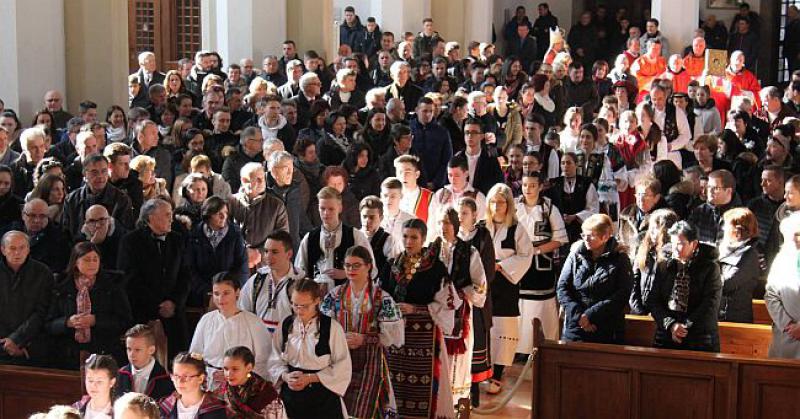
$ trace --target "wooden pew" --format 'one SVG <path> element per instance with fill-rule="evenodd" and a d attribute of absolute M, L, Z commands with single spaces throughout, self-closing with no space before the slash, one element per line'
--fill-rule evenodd
<path fill-rule="evenodd" d="M 768 349 L 772 338 L 771 326 L 759 324 L 719 322 L 720 345 L 722 353 L 748 356 L 758 358 L 767 358 Z M 625 341 L 627 345 L 648 347 L 652 346 L 656 326 L 654 320 L 649 316 L 632 315 L 628 314 L 626 320 Z"/>
<path fill-rule="evenodd" d="M 0 370 L 0 418 L 6 418 L 10 419 L 25 418 L 34 413 L 41 411 L 47 411 L 53 404 L 71 404 L 79 400 L 82 394 L 81 389 L 81 377 L 79 371 L 70 371 L 1 365 Z"/>
<path fill-rule="evenodd" d="M 690 418 L 695 419 L 793 419 L 799 417 L 794 402 L 800 391 L 800 361 L 769 360 L 733 355 L 625 346 L 558 342 L 545 340 L 538 319 L 534 323 L 534 361 L 532 403 L 532 418 L 537 419 L 577 419 L 582 418 L 654 419 Z"/>
<path fill-rule="evenodd" d="M 758 324 L 763 324 L 770 325 L 773 323 L 768 311 L 764 300 L 753 300 L 752 304 L 753 312 L 753 323 Z"/>

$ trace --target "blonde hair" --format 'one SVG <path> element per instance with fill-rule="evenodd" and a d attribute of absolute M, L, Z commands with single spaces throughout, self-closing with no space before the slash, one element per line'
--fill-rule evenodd
<path fill-rule="evenodd" d="M 592 231 L 593 233 L 606 234 L 611 234 L 613 231 L 613 222 L 609 216 L 605 214 L 594 214 L 588 218 L 582 223 L 581 228 L 583 229 Z"/>
<path fill-rule="evenodd" d="M 486 198 L 487 204 L 492 201 L 495 195 L 499 195 L 505 199 L 506 203 L 506 215 L 503 223 L 507 228 L 517 223 L 517 220 L 513 193 L 511 189 L 508 185 L 501 183 L 496 183 L 489 191 Z M 487 205 L 486 212 L 487 227 L 494 235 L 494 224 L 492 221 L 495 215 L 491 205 Z"/>
<path fill-rule="evenodd" d="M 131 160 L 130 165 L 131 169 L 135 170 L 141 174 L 144 170 L 148 169 L 154 171 L 156 164 L 156 160 L 150 156 L 144 155 L 140 155 L 135 157 Z"/>

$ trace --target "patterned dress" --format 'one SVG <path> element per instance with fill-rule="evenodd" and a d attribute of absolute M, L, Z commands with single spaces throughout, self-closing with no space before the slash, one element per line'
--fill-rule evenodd
<path fill-rule="evenodd" d="M 335 319 L 343 326 L 345 333 L 356 333 L 364 335 L 364 343 L 361 347 L 350 350 L 353 371 L 350 384 L 344 396 L 344 400 L 349 416 L 356 418 L 378 418 L 397 417 L 397 408 L 390 378 L 389 367 L 386 358 L 386 348 L 390 346 L 402 347 L 404 335 L 404 325 L 401 313 L 391 296 L 379 287 L 369 283 L 362 291 L 356 292 L 349 282 L 332 289 L 324 299 L 320 308 L 322 313 Z"/>

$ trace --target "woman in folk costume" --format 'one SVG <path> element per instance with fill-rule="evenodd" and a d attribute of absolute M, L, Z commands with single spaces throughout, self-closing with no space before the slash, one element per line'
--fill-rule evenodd
<path fill-rule="evenodd" d="M 519 304 L 521 316 L 520 337 L 516 352 L 526 354 L 531 353 L 533 346 L 532 319 L 537 318 L 541 319 L 546 339 L 558 340 L 559 320 L 555 289 L 557 269 L 554 263 L 554 252 L 569 242 L 561 213 L 549 198 L 541 196 L 542 180 L 539 172 L 527 172 L 523 174 L 522 185 L 523 194 L 515 202 L 515 209 L 519 224 L 525 228 L 533 244 L 533 256 L 531 265 L 520 282 L 520 299 Z"/>
<path fill-rule="evenodd" d="M 348 281 L 330 291 L 323 300 L 320 309 L 323 314 L 337 320 L 344 329 L 352 363 L 352 379 L 344 396 L 344 400 L 349 416 L 355 418 L 378 418 L 395 417 L 398 413 L 390 379 L 390 373 L 385 354 L 386 348 L 390 346 L 401 347 L 404 342 L 404 323 L 399 309 L 390 295 L 369 279 L 373 263 L 370 253 L 364 246 L 353 246 L 345 253 L 344 266 Z"/>
<path fill-rule="evenodd" d="M 283 320 L 280 329 L 273 335 L 271 356 L 269 362 L 270 375 L 273 382 L 282 381 L 280 396 L 283 403 L 286 415 L 290 419 L 320 418 L 343 419 L 349 417 L 342 398 L 351 382 L 352 366 L 346 336 L 342 326 L 336 321 L 320 313 L 319 307 L 320 301 L 320 284 L 306 278 L 297 282 L 291 297 L 292 304 L 295 314 Z"/>
<path fill-rule="evenodd" d="M 390 261 L 388 270 L 384 271 L 381 283 L 382 288 L 390 293 L 399 306 L 405 320 L 405 342 L 403 348 L 387 347 L 387 355 L 399 417 L 406 418 L 453 418 L 454 414 L 450 375 L 451 370 L 444 337 L 460 334 L 461 322 L 455 322 L 456 309 L 463 303 L 455 291 L 448 277 L 447 268 L 439 259 L 438 249 L 423 247 L 428 226 L 418 218 L 404 222 L 403 234 L 404 250 L 396 259 Z"/>
<path fill-rule="evenodd" d="M 546 64 L 552 65 L 556 57 L 559 53 L 567 51 L 567 47 L 564 38 L 563 33 L 561 28 L 557 27 L 554 29 L 549 29 L 549 37 L 550 45 L 544 56 L 543 63 Z"/>
<path fill-rule="evenodd" d="M 486 290 L 487 296 L 483 307 L 474 306 L 472 311 L 473 341 L 471 376 L 472 374 L 471 397 L 472 406 L 477 407 L 480 403 L 480 391 L 479 384 L 491 378 L 493 373 L 490 349 L 492 318 L 492 311 L 490 293 L 490 288 L 495 276 L 495 254 L 491 235 L 483 224 L 478 224 L 478 206 L 476 201 L 469 197 L 462 197 L 457 202 L 457 208 L 459 220 L 459 227 L 458 236 L 478 251 L 482 264 L 487 286 Z"/>
<path fill-rule="evenodd" d="M 236 346 L 226 350 L 223 363 L 225 381 L 215 393 L 218 398 L 226 403 L 228 419 L 256 419 L 263 418 L 265 409 L 279 396 L 271 383 L 253 371 L 255 363 L 255 356 L 250 349 L 244 346 Z"/>
<path fill-rule="evenodd" d="M 171 377 L 176 391 L 159 402 L 162 419 L 181 419 L 185 418 L 208 419 L 227 419 L 225 404 L 219 400 L 211 393 L 203 390 L 203 384 L 206 380 L 206 365 L 202 356 L 196 353 L 180 352 L 173 360 Z"/>
<path fill-rule="evenodd" d="M 259 317 L 250 312 L 239 309 L 237 303 L 239 296 L 239 274 L 235 272 L 221 272 L 212 277 L 212 295 L 213 303 L 218 309 L 205 314 L 200 320 L 195 330 L 190 347 L 190 352 L 202 354 L 206 361 L 209 390 L 216 390 L 224 381 L 223 364 L 225 351 L 234 346 L 245 346 L 251 349 L 255 356 L 255 371 L 262 376 L 267 376 L 267 363 L 271 350 L 269 333 Z"/>
<path fill-rule="evenodd" d="M 652 171 L 652 159 L 647 141 L 644 138 L 638 128 L 638 119 L 635 112 L 631 110 L 627 110 L 621 113 L 619 123 L 620 131 L 611 138 L 611 145 L 617 149 L 624 163 L 627 174 L 627 185 L 634 185 L 639 178 Z M 620 210 L 624 209 L 635 202 L 634 195 L 634 188 L 630 187 L 619 193 L 620 205 Z"/>
<path fill-rule="evenodd" d="M 785 358 L 800 359 L 800 213 L 796 212 L 780 222 L 780 230 L 783 236 L 784 243 L 773 261 L 767 281 L 765 297 L 768 310 L 773 321 L 773 337 L 769 352 L 770 358 Z"/>
<path fill-rule="evenodd" d="M 451 365 L 451 384 L 455 402 L 459 402 L 459 410 L 466 407 L 465 403 L 470 396 L 472 380 L 471 370 L 474 341 L 474 328 L 472 318 L 473 307 L 482 308 L 486 299 L 487 286 L 483 264 L 476 248 L 457 236 L 460 226 L 458 213 L 453 207 L 448 207 L 435 216 L 440 234 L 431 246 L 439 249 L 440 259 L 447 268 L 452 282 L 459 297 L 464 303 L 456 311 L 456 322 L 462 322 L 461 335 L 444 336 Z"/>
<path fill-rule="evenodd" d="M 490 189 L 487 198 L 486 226 L 492 237 L 495 253 L 495 269 L 498 274 L 491 286 L 493 325 L 491 330 L 492 342 L 493 377 L 487 391 L 491 394 L 497 394 L 502 388 L 501 382 L 505 366 L 512 366 L 519 339 L 519 296 L 520 290 L 519 283 L 530 266 L 533 254 L 533 246 L 526 229 L 518 224 L 514 200 L 511 189 L 506 184 L 497 184 Z"/>

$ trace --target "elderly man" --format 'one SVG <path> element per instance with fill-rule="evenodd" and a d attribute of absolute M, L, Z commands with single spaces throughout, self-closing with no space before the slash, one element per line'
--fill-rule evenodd
<path fill-rule="evenodd" d="M 86 211 L 90 206 L 97 204 L 104 206 L 121 224 L 128 226 L 132 226 L 132 206 L 130 198 L 122 191 L 113 186 L 108 184 L 109 176 L 109 163 L 103 155 L 94 154 L 87 157 L 83 162 L 84 185 L 70 193 L 66 198 L 62 215 L 61 225 L 69 234 L 72 239 L 80 235 Z"/>
<path fill-rule="evenodd" d="M 263 137 L 261 129 L 257 127 L 248 127 L 241 131 L 239 145 L 236 150 L 226 158 L 222 168 L 222 176 L 230 185 L 232 191 L 238 191 L 240 186 L 240 171 L 246 164 L 252 162 L 259 163 L 263 163 L 262 149 Z"/>
<path fill-rule="evenodd" d="M 705 58 L 706 42 L 703 37 L 697 37 L 693 39 L 692 44 L 691 51 L 684 56 L 684 66 L 690 77 L 695 78 L 699 77 L 705 69 Z"/>
<path fill-rule="evenodd" d="M 50 90 L 45 93 L 44 100 L 44 107 L 53 115 L 53 128 L 59 130 L 65 128 L 67 122 L 74 116 L 63 109 L 63 96 L 58 90 Z"/>
<path fill-rule="evenodd" d="M 18 364 L 37 365 L 45 361 L 47 350 L 43 328 L 47 313 L 53 285 L 52 273 L 45 265 L 29 257 L 30 251 L 28 235 L 18 231 L 11 231 L 4 234 L 0 243 L 0 251 L 3 257 L 0 261 L 0 300 L 4 302 L 0 306 L 0 364 Z"/>
<path fill-rule="evenodd" d="M 165 179 L 167 185 L 172 185 L 173 179 L 172 160 L 172 156 L 169 151 L 159 144 L 159 138 L 158 127 L 154 121 L 146 120 L 138 124 L 134 130 L 136 141 L 133 145 L 133 156 L 146 155 L 154 158 L 156 162 L 155 173 L 157 177 Z"/>
<path fill-rule="evenodd" d="M 405 61 L 398 61 L 393 63 L 390 69 L 390 73 L 393 81 L 387 88 L 386 99 L 398 98 L 403 101 L 406 109 L 414 109 L 420 98 L 425 94 L 422 90 L 411 82 L 410 77 L 410 67 Z"/>
<path fill-rule="evenodd" d="M 45 140 L 45 132 L 40 128 L 26 128 L 22 133 L 19 140 L 22 148 L 22 153 L 17 160 L 13 163 L 11 167 L 14 172 L 14 194 L 20 197 L 26 196 L 33 188 L 33 176 L 36 166 L 44 157 L 46 151 Z"/>
<path fill-rule="evenodd" d="M 284 84 L 278 87 L 278 94 L 284 99 L 290 99 L 300 93 L 299 81 L 303 73 L 302 61 L 296 59 L 292 59 L 286 63 L 286 73 L 288 81 Z"/>
<path fill-rule="evenodd" d="M 125 273 L 125 282 L 135 322 L 145 324 L 158 320 L 163 324 L 168 340 L 168 350 L 171 357 L 188 347 L 187 328 L 185 314 L 185 303 L 188 295 L 190 272 L 186 262 L 186 241 L 182 236 L 172 230 L 173 217 L 170 203 L 161 199 L 150 199 L 143 205 L 136 229 L 122 238 L 118 258 L 118 268 Z"/>
<path fill-rule="evenodd" d="M 268 193 L 278 198 L 284 203 L 285 207 L 293 209 L 287 212 L 289 220 L 289 232 L 296 251 L 299 244 L 301 225 L 307 227 L 306 211 L 299 210 L 307 208 L 309 199 L 309 190 L 306 182 L 304 189 L 304 176 L 294 177 L 294 157 L 283 149 L 272 153 L 269 157 L 265 156 L 269 172 L 266 179 Z"/>
<path fill-rule="evenodd" d="M 248 249 L 248 260 L 251 267 L 259 261 L 267 236 L 277 230 L 290 231 L 287 209 L 282 201 L 271 194 L 266 194 L 266 177 L 263 165 L 257 162 L 246 163 L 241 169 L 240 174 L 241 189 L 228 202 L 232 222 L 238 226 L 242 232 Z"/>
<path fill-rule="evenodd" d="M 244 58 L 240 60 L 239 64 L 241 68 L 242 73 L 242 77 L 248 85 L 258 74 L 254 68 L 254 64 L 252 58 Z"/>
<path fill-rule="evenodd" d="M 82 162 L 87 156 L 98 152 L 98 142 L 94 134 L 89 131 L 79 132 L 75 142 L 76 155 L 74 157 L 64 169 L 64 175 L 66 179 L 67 186 L 67 190 L 71 191 L 80 187 L 83 180 L 83 173 Z"/>
<path fill-rule="evenodd" d="M 142 99 L 146 100 L 150 86 L 158 84 L 162 85 L 164 84 L 165 74 L 157 70 L 157 66 L 155 54 L 149 51 L 146 51 L 139 54 L 138 58 L 139 70 L 135 73 L 139 79 L 141 87 L 135 99 L 133 100 Z"/>
<path fill-rule="evenodd" d="M 25 204 L 22 211 L 22 220 L 12 223 L 9 230 L 15 230 L 25 232 L 30 239 L 29 244 L 31 258 L 45 264 L 53 272 L 63 272 L 67 265 L 70 254 L 69 239 L 58 225 L 50 222 L 48 215 L 48 203 L 40 198 L 34 198 Z"/>
<path fill-rule="evenodd" d="M 388 122 L 393 125 L 396 124 L 401 124 L 408 125 L 408 122 L 406 118 L 406 109 L 405 104 L 403 100 L 399 98 L 391 98 L 387 100 L 387 104 L 386 106 Z"/>
<path fill-rule="evenodd" d="M 105 207 L 101 205 L 92 205 L 86 212 L 83 225 L 81 229 L 81 235 L 80 240 L 85 241 L 90 241 L 99 247 L 102 258 L 103 264 L 116 269 L 121 239 L 130 231 L 119 223 L 110 215 Z"/>
<path fill-rule="evenodd" d="M 307 127 L 310 119 L 310 109 L 311 105 L 315 100 L 319 99 L 322 85 L 319 77 L 314 72 L 307 72 L 300 77 L 299 84 L 300 92 L 290 99 L 296 104 L 298 116 L 297 121 L 298 127 Z"/>

